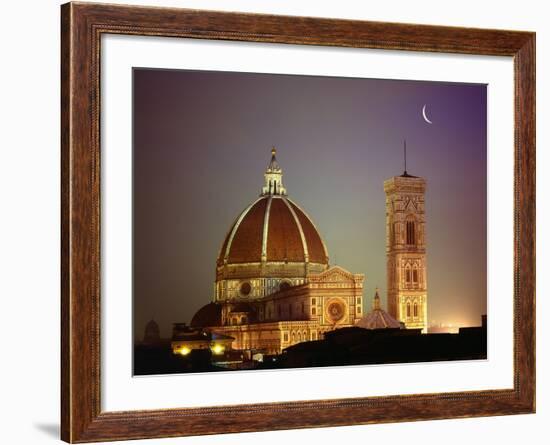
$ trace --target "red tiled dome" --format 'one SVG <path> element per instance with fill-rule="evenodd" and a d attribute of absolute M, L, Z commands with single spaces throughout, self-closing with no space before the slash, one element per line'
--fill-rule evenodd
<path fill-rule="evenodd" d="M 298 206 L 285 196 L 281 195 L 266 195 L 261 197 L 241 213 L 226 236 L 218 257 L 218 265 L 242 263 L 273 262 L 307 262 L 321 264 L 328 264 L 328 255 L 320 235 L 308 216 Z"/>
<path fill-rule="evenodd" d="M 394 318 L 388 313 L 381 308 L 380 299 L 378 289 L 376 291 L 373 302 L 373 310 L 358 321 L 354 326 L 372 330 L 376 329 L 395 328 L 404 328 L 403 324 Z"/>
<path fill-rule="evenodd" d="M 192 327 L 221 326 L 221 305 L 214 303 L 209 303 L 199 309 L 193 317 L 190 324 Z"/>
<path fill-rule="evenodd" d="M 355 326 L 368 329 L 400 328 L 402 327 L 401 323 L 385 311 L 381 309 L 377 309 L 370 312 L 358 321 Z"/>

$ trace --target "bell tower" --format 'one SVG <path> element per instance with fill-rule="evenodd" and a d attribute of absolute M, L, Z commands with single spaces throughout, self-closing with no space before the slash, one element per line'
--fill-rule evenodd
<path fill-rule="evenodd" d="M 428 328 L 427 305 L 427 269 L 425 223 L 425 197 L 426 183 L 425 179 L 408 174 L 406 167 L 406 141 L 404 147 L 405 168 L 403 175 L 391 177 L 384 182 L 384 189 L 386 197 L 386 240 L 388 305 L 389 313 L 398 320 L 405 323 L 406 328 L 420 328 L 425 334 Z"/>

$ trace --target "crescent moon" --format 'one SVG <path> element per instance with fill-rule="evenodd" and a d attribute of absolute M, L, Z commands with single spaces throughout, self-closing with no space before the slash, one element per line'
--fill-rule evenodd
<path fill-rule="evenodd" d="M 424 119 L 428 124 L 432 124 L 432 121 L 429 120 L 426 114 L 426 105 L 425 103 L 422 109 L 422 114 Z"/>

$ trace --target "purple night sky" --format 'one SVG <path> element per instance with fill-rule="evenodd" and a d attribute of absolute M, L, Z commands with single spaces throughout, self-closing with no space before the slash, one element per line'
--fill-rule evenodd
<path fill-rule="evenodd" d="M 172 70 L 134 69 L 134 338 L 142 338 L 145 324 L 153 317 L 160 325 L 163 338 L 169 336 L 172 322 L 189 322 L 195 311 L 211 300 L 215 275 L 215 261 L 226 232 L 239 213 L 259 195 L 272 144 L 276 146 L 287 194 L 309 214 L 327 245 L 331 264 L 338 264 L 354 273 L 365 273 L 364 306 L 369 309 L 377 285 L 386 309 L 385 212 L 384 179 L 403 173 L 403 139 L 407 138 L 407 172 L 427 179 L 426 203 L 428 270 L 428 322 L 480 325 L 480 315 L 486 313 L 486 170 L 487 166 L 486 133 L 486 85 L 475 84 Z M 421 109 L 425 103 L 432 126 L 423 120 Z"/>

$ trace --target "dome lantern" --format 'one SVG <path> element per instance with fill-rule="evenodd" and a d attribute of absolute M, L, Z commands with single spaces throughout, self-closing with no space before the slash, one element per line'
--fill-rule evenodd
<path fill-rule="evenodd" d="M 375 293 L 375 295 L 373 301 L 373 310 L 381 310 L 379 291 L 378 287 L 377 286 Z"/>
<path fill-rule="evenodd" d="M 264 174 L 265 183 L 262 189 L 261 196 L 270 195 L 286 195 L 286 190 L 283 184 L 282 179 L 282 170 L 279 165 L 276 158 L 276 148 L 272 146 L 271 154 L 272 154 L 270 162 L 267 169 Z"/>

